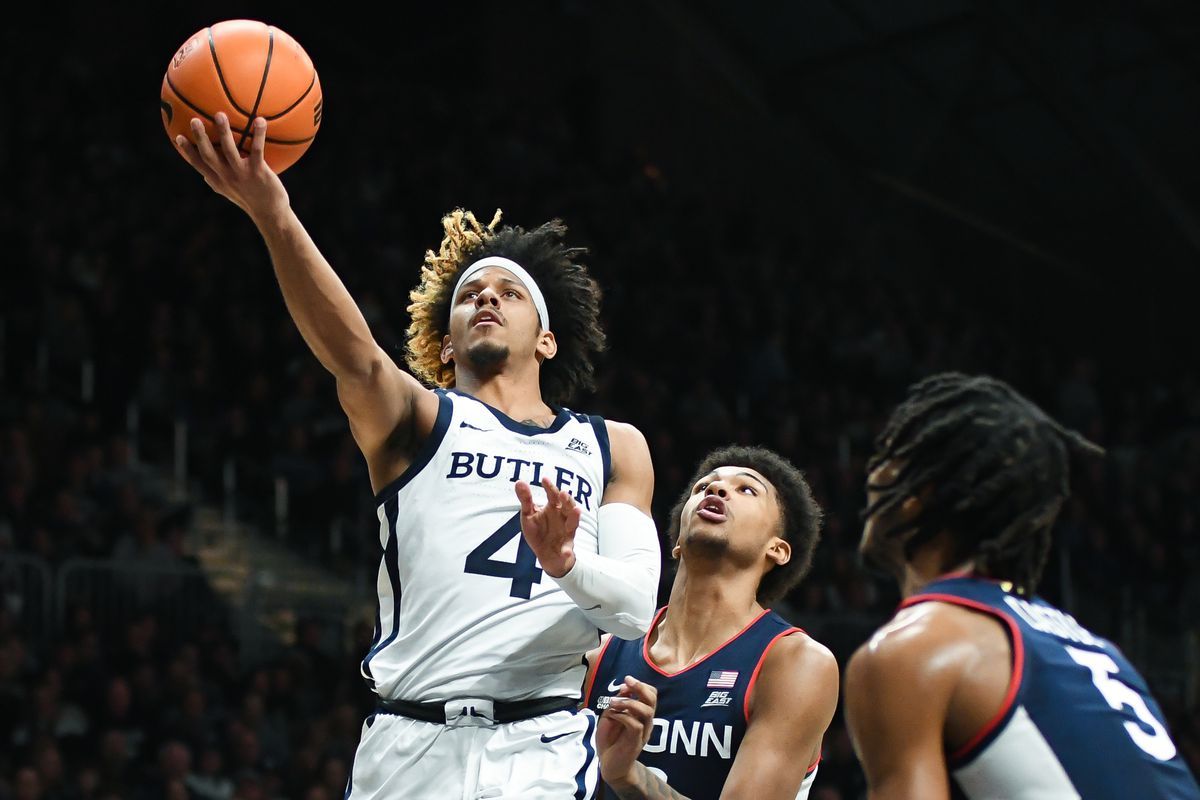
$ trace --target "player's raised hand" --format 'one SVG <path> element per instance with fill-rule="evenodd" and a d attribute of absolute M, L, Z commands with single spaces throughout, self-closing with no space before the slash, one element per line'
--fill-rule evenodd
<path fill-rule="evenodd" d="M 568 491 L 560 490 L 547 478 L 543 477 L 541 483 L 546 492 L 547 504 L 539 508 L 534 504 L 530 484 L 519 480 L 514 487 L 521 506 L 521 524 L 522 534 L 540 562 L 544 571 L 552 577 L 562 577 L 575 565 L 574 538 L 582 512 Z"/>
<path fill-rule="evenodd" d="M 212 189 L 240 207 L 258 223 L 285 211 L 289 204 L 288 195 L 280 179 L 266 163 L 264 156 L 266 139 L 266 120 L 260 117 L 254 120 L 250 134 L 250 150 L 247 156 L 239 152 L 227 115 L 218 111 L 215 116 L 217 143 L 210 141 L 200 120 L 193 117 L 190 128 L 191 140 L 181 135 L 176 138 L 175 143 L 182 156 L 201 174 Z"/>
<path fill-rule="evenodd" d="M 636 761 L 652 732 L 657 699 L 657 690 L 652 686 L 627 675 L 616 697 L 612 698 L 609 706 L 600 717 L 596 733 L 596 742 L 602 776 L 607 784 L 616 788 L 621 787 L 633 781 Z"/>

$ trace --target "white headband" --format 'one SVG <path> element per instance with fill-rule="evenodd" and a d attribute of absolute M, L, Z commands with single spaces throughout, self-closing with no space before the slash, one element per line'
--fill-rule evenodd
<path fill-rule="evenodd" d="M 457 282 L 452 297 L 457 298 L 459 292 L 464 283 L 469 280 L 471 276 L 489 267 L 495 267 L 502 268 L 510 272 L 520 280 L 529 293 L 538 313 L 540 323 L 543 330 L 549 330 L 549 320 L 547 307 L 543 295 L 533 278 L 524 268 L 514 261 L 500 256 L 487 256 L 473 263 L 464 270 Z"/>

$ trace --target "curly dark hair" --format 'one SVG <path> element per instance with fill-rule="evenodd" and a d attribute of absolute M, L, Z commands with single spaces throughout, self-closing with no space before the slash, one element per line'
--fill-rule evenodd
<path fill-rule="evenodd" d="M 569 247 L 563 242 L 568 228 L 557 218 L 529 231 L 511 225 L 496 229 L 501 213 L 498 209 L 490 224 L 482 226 L 471 213 L 458 208 L 442 219 L 445 236 L 437 253 L 427 251 L 420 284 L 410 294 L 411 301 L 406 360 L 415 375 L 429 383 L 447 388 L 455 384 L 454 364 L 441 364 L 440 353 L 453 299 L 451 292 L 463 268 L 486 256 L 504 256 L 522 265 L 534 278 L 545 299 L 558 349 L 556 356 L 543 362 L 540 371 L 541 392 L 547 403 L 562 405 L 579 393 L 595 389 L 593 356 L 606 349 L 605 335 L 599 323 L 600 288 L 579 259 L 587 253 L 585 248 Z"/>
<path fill-rule="evenodd" d="M 791 559 L 786 564 L 772 568 L 761 579 L 756 596 L 758 603 L 767 606 L 781 599 L 798 584 L 809 571 L 820 534 L 823 514 L 803 473 L 782 455 L 763 447 L 735 445 L 716 449 L 703 458 L 671 512 L 669 534 L 670 548 L 674 548 L 679 539 L 682 512 L 697 481 L 720 467 L 734 466 L 751 468 L 765 477 L 776 490 L 781 513 L 781 528 L 778 536 L 788 542 L 792 549 Z"/>
<path fill-rule="evenodd" d="M 1003 381 L 990 377 L 948 372 L 930 376 L 912 385 L 876 440 L 876 451 L 867 464 L 868 475 L 886 460 L 901 461 L 902 471 L 890 485 L 869 487 L 880 494 L 876 502 L 862 511 L 864 518 L 889 511 L 924 489 L 931 492 L 917 518 L 882 532 L 885 539 L 915 529 L 916 533 L 904 545 L 908 556 L 940 531 L 949 530 L 958 544 L 957 561 L 973 557 L 978 571 L 993 578 L 1010 581 L 1018 592 L 1033 594 L 1043 571 L 1051 543 L 1051 529 L 1063 502 L 1069 495 L 1069 461 L 1071 455 L 1102 455 L 1104 450 L 1049 418 L 1041 409 Z"/>

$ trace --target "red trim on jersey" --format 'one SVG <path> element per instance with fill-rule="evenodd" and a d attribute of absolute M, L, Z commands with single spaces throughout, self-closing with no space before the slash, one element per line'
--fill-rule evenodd
<path fill-rule="evenodd" d="M 590 674 L 587 680 L 583 698 L 585 707 L 591 705 L 593 699 L 591 694 L 594 684 L 605 654 L 613 639 L 611 634 L 603 643 L 598 654 L 594 665 L 590 665 Z"/>
<path fill-rule="evenodd" d="M 996 608 L 976 601 L 952 595 L 934 593 L 912 596 L 900 604 L 901 609 L 924 602 L 931 601 L 942 602 L 965 607 L 991 615 L 999 619 L 1007 625 L 1013 650 L 1013 661 L 1010 682 L 1001 706 L 997 713 L 973 736 L 962 746 L 948 756 L 948 761 L 955 762 L 966 759 L 972 752 L 1009 714 L 1019 689 L 1023 675 L 1024 661 L 1023 642 L 1018 625 L 1013 618 Z"/>
<path fill-rule="evenodd" d="M 972 567 L 964 569 L 954 570 L 939 575 L 928 582 L 926 585 L 931 585 L 940 581 L 965 577 L 982 577 L 975 574 Z"/>
<path fill-rule="evenodd" d="M 649 650 L 650 631 L 654 631 L 669 606 L 664 606 L 656 615 L 652 622 L 647 634 L 643 639 L 642 655 L 645 662 L 649 667 L 664 677 L 672 678 L 682 674 L 700 665 L 716 653 L 740 637 L 771 610 L 765 609 L 736 633 L 719 646 L 688 666 L 674 673 L 667 672 L 656 665 L 650 657 Z"/>
<path fill-rule="evenodd" d="M 811 775 L 817 768 L 822 759 L 822 755 L 823 754 L 819 753 L 816 760 L 807 768 L 805 774 L 805 778 Z"/>
<path fill-rule="evenodd" d="M 771 639 L 763 650 L 753 671 L 744 696 L 743 710 L 745 722 L 749 723 L 750 719 L 750 706 L 751 696 L 760 672 L 768 654 L 777 641 L 782 638 L 797 632 L 803 632 L 800 628 L 792 627 L 781 632 Z"/>

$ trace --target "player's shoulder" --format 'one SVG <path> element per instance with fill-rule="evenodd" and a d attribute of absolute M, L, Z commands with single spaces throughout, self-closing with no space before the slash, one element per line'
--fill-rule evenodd
<path fill-rule="evenodd" d="M 627 485 L 637 484 L 653 487 L 653 470 L 648 443 L 643 433 L 632 424 L 605 419 L 605 425 L 608 433 L 613 475 L 613 479 Z"/>
<path fill-rule="evenodd" d="M 625 449 L 645 450 L 648 454 L 648 445 L 644 434 L 635 426 L 628 423 L 605 418 L 604 423 L 610 441 L 610 445 L 614 451 L 618 449 L 627 450 Z"/>
<path fill-rule="evenodd" d="M 750 701 L 752 705 L 749 718 L 755 718 L 754 708 L 773 708 L 791 714 L 810 711 L 816 714 L 832 714 L 837 702 L 839 683 L 839 668 L 835 657 L 829 649 L 802 631 L 798 630 L 775 639 L 764 655 Z"/>
<path fill-rule="evenodd" d="M 829 649 L 803 631 L 797 630 L 775 640 L 763 657 L 760 681 L 778 685 L 785 688 L 793 683 L 808 686 L 829 684 L 836 688 L 839 678 L 839 668 L 835 657 Z"/>
<path fill-rule="evenodd" d="M 953 681 L 975 660 L 979 649 L 979 635 L 985 633 L 984 626 L 995 626 L 976 611 L 958 605 L 928 600 L 901 609 L 856 650 L 846 666 L 846 681 L 848 686 L 855 683 L 905 685 L 924 685 L 930 682 Z"/>
<path fill-rule="evenodd" d="M 786 670 L 795 670 L 811 674 L 832 671 L 835 675 L 837 671 L 836 658 L 828 648 L 802 630 L 796 630 L 776 640 L 764 658 L 764 668 L 771 667 Z"/>

